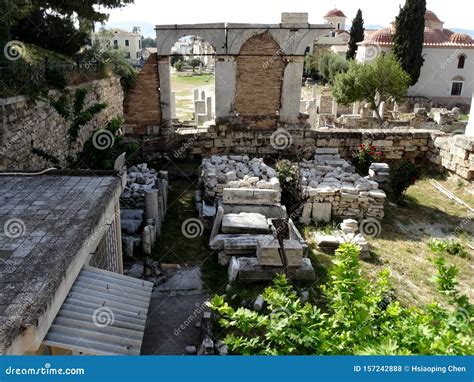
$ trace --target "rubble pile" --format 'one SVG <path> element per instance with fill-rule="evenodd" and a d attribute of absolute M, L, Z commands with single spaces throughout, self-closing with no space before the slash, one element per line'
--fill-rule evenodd
<path fill-rule="evenodd" d="M 348 162 L 340 157 L 337 148 L 318 148 L 313 160 L 305 160 L 300 163 L 301 181 L 303 195 L 308 196 L 308 202 L 304 205 L 300 222 L 304 224 L 309 224 L 311 220 L 318 222 L 330 222 L 331 216 L 359 218 L 375 218 L 381 220 L 384 215 L 383 206 L 386 196 L 385 192 L 379 189 L 379 183 L 369 177 L 363 177 L 356 173 L 354 167 Z"/>

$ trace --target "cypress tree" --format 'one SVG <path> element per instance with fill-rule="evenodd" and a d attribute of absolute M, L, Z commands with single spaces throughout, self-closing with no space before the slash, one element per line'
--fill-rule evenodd
<path fill-rule="evenodd" d="M 364 21 L 362 16 L 362 12 L 359 8 L 355 17 L 352 22 L 352 25 L 350 31 L 350 40 L 348 44 L 349 48 L 346 54 L 346 59 L 350 60 L 355 58 L 357 49 L 358 48 L 357 43 L 363 41 L 364 37 Z"/>
<path fill-rule="evenodd" d="M 414 85 L 418 81 L 424 60 L 422 54 L 424 35 L 426 4 L 426 0 L 406 0 L 405 4 L 400 10 L 399 14 L 396 19 L 396 30 L 393 37 L 394 49 L 394 54 L 400 62 L 402 67 L 410 76 L 411 80 L 410 85 Z"/>

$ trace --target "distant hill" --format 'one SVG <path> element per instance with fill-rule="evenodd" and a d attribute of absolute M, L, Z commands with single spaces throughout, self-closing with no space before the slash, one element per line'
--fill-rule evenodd
<path fill-rule="evenodd" d="M 470 30 L 455 28 L 447 28 L 455 32 L 464 33 L 468 34 L 469 35 L 474 38 L 474 30 Z"/>
<path fill-rule="evenodd" d="M 367 24 L 369 25 L 364 25 L 365 30 L 366 29 L 377 30 L 385 28 L 385 27 L 380 25 L 374 24 Z"/>

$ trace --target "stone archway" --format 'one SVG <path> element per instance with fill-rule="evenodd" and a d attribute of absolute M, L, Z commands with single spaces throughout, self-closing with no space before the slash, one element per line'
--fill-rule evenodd
<path fill-rule="evenodd" d="M 278 117 L 278 113 L 281 107 L 281 97 L 282 87 L 285 65 L 279 44 L 272 38 L 268 32 L 264 32 L 248 39 L 242 46 L 236 59 L 237 69 L 236 77 L 235 112 L 239 113 L 243 118 L 266 117 L 268 124 L 274 125 Z"/>

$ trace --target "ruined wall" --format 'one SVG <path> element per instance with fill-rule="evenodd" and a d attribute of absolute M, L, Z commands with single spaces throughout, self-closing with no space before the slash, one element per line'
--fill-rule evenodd
<path fill-rule="evenodd" d="M 235 105 L 235 111 L 240 114 L 243 118 L 253 120 L 255 128 L 274 128 L 276 124 L 277 114 L 281 106 L 281 91 L 285 64 L 281 55 L 273 56 L 281 50 L 279 46 L 268 33 L 264 33 L 252 37 L 243 44 L 236 61 L 237 65 Z"/>
<path fill-rule="evenodd" d="M 160 84 L 158 72 L 158 62 L 157 53 L 150 55 L 139 74 L 133 87 L 127 96 L 124 105 L 124 109 L 126 124 L 126 132 L 133 134 L 153 134 L 153 126 L 158 127 L 161 123 L 161 117 L 160 96 L 159 92 Z"/>
<path fill-rule="evenodd" d="M 299 146 L 312 148 L 323 147 L 329 147 L 338 148 L 341 155 L 347 157 L 362 143 L 370 142 L 384 151 L 389 159 L 409 159 L 425 157 L 426 153 L 430 150 L 430 144 L 432 131 L 420 130 L 382 130 L 378 129 L 368 130 L 336 129 L 319 129 L 311 130 L 302 120 L 301 125 L 281 126 L 281 130 L 268 132 L 262 131 L 237 131 L 225 125 L 218 125 L 208 133 L 194 137 L 191 153 L 196 154 L 234 153 L 263 155 L 272 154 L 283 154 L 288 151 L 290 147 L 294 148 Z"/>
<path fill-rule="evenodd" d="M 345 158 L 351 158 L 353 152 L 363 143 L 370 143 L 384 152 L 388 160 L 405 160 L 428 161 L 432 163 L 433 169 L 442 169 L 442 167 L 466 180 L 474 180 L 474 137 L 468 137 L 461 135 L 452 136 L 438 131 L 417 129 L 370 129 L 366 130 L 354 129 L 311 129 L 307 122 L 302 118 L 298 124 L 286 124 L 278 122 L 279 129 L 272 131 L 246 129 L 236 130 L 234 126 L 223 124 L 211 127 L 207 133 L 194 133 L 175 135 L 173 141 L 168 141 L 166 147 L 162 142 L 158 145 L 155 138 L 145 138 L 139 142 L 143 145 L 144 153 L 149 159 L 159 156 L 166 151 L 158 151 L 165 148 L 168 155 L 178 157 L 187 154 L 206 156 L 216 154 L 245 154 L 263 157 L 270 155 L 285 156 L 294 151 L 296 147 L 309 148 L 314 152 L 319 148 L 337 148 L 340 155 Z"/>
<path fill-rule="evenodd" d="M 35 101 L 23 96 L 18 96 L 4 99 L 0 99 L 0 170 L 38 170 L 51 167 L 51 163 L 42 157 L 32 153 L 32 146 L 48 153 L 59 159 L 63 166 L 68 155 L 68 136 L 67 132 L 71 123 L 63 119 L 48 103 L 41 101 Z M 98 103 L 105 103 L 109 106 L 94 117 L 92 121 L 84 126 L 79 133 L 78 142 L 72 145 L 70 154 L 74 154 L 82 150 L 83 143 L 89 138 L 94 130 L 103 127 L 107 121 L 116 116 L 123 116 L 123 92 L 118 77 L 112 77 L 108 79 L 99 80 L 68 88 L 73 95 L 75 91 L 79 87 L 88 89 L 85 107 Z M 60 93 L 52 90 L 49 95 L 54 98 L 59 97 Z"/>
<path fill-rule="evenodd" d="M 457 135 L 453 137 L 438 136 L 433 140 L 429 154 L 429 160 L 436 165 L 440 165 L 463 179 L 471 181 L 474 180 L 474 137 L 469 137 L 462 135 Z"/>

